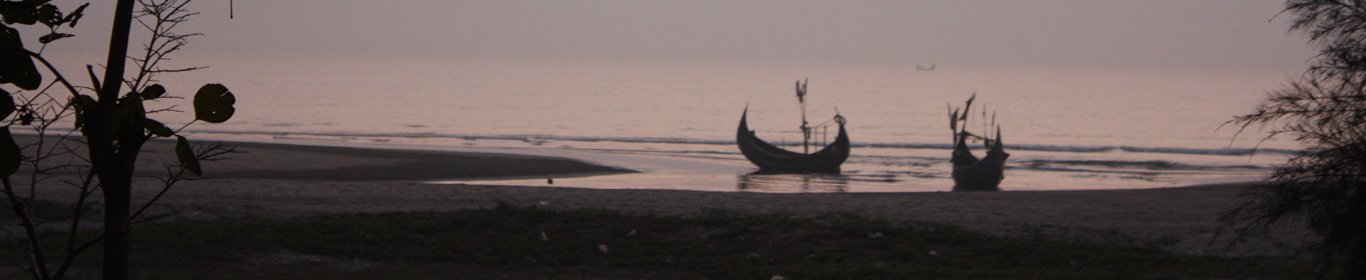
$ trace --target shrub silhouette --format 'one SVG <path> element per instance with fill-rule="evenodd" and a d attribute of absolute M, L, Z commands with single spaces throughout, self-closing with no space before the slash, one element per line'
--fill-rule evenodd
<path fill-rule="evenodd" d="M 1277 135 L 1288 135 L 1305 145 L 1306 149 L 1278 167 L 1269 178 L 1272 185 L 1253 195 L 1251 200 L 1225 216 L 1225 221 L 1234 226 L 1240 236 L 1250 232 L 1263 230 L 1274 224 L 1291 221 L 1301 221 L 1322 239 L 1315 247 L 1319 257 L 1318 264 L 1323 272 L 1345 278 L 1366 279 L 1366 199 L 1366 131 L 1366 7 L 1359 1 L 1317 0 L 1290 0 L 1284 12 L 1294 17 L 1291 31 L 1302 33 L 1321 50 L 1303 76 L 1278 90 L 1273 91 L 1253 113 L 1237 116 L 1227 123 L 1240 126 L 1239 133 L 1253 124 L 1274 126 L 1267 138 Z"/>
<path fill-rule="evenodd" d="M 195 70 L 199 68 L 165 68 L 160 64 L 171 54 L 185 46 L 188 38 L 199 35 L 175 33 L 174 28 L 196 14 L 184 9 L 189 0 L 117 0 L 103 79 L 97 76 L 93 66 L 87 65 L 91 86 L 77 86 L 46 59 L 41 50 L 48 44 L 74 35 L 60 32 L 65 28 L 75 28 L 88 4 L 80 6 L 67 14 L 47 0 L 1 0 L 0 11 L 4 24 L 0 28 L 0 86 L 8 84 L 19 89 L 12 93 L 0 87 L 0 119 L 5 126 L 0 131 L 0 176 L 4 176 L 2 192 L 25 230 L 23 239 L 30 254 L 30 272 L 35 279 L 61 279 L 76 256 L 97 243 L 103 242 L 103 279 L 128 279 L 129 226 L 136 219 L 147 219 L 146 210 L 187 173 L 202 175 L 199 161 L 213 159 L 233 151 L 232 147 L 220 145 L 194 147 L 176 130 L 147 116 L 153 113 L 175 110 L 171 108 L 149 110 L 147 106 L 158 99 L 169 98 L 168 89 L 152 82 L 157 75 Z M 81 188 L 72 210 L 61 262 L 51 263 L 40 241 L 47 232 L 35 230 L 35 188 L 59 170 L 74 170 L 81 174 L 79 180 L 61 180 Z M 151 139 L 176 137 L 175 153 L 179 162 L 168 165 L 160 193 L 134 210 L 130 196 L 135 165 L 145 143 Z M 235 97 L 224 85 L 206 83 L 194 96 L 195 121 L 218 123 L 227 121 L 234 112 Z M 98 190 L 103 196 L 104 227 L 101 235 L 90 240 L 78 240 L 77 232 L 89 197 Z M 127 51 L 133 20 L 138 21 L 151 34 L 140 57 L 130 57 Z M 46 136 L 50 124 L 71 119 L 85 142 L 67 140 L 64 134 L 49 141 Z M 48 33 L 37 38 L 41 46 L 34 51 L 24 46 L 18 25 L 47 27 Z M 31 127 L 39 135 L 37 143 L 20 147 L 11 136 L 10 127 Z M 33 166 L 26 191 L 16 187 L 10 179 L 23 165 Z M 63 154 L 88 160 L 88 165 L 68 164 L 47 165 L 43 161 Z M 39 65 L 52 77 L 51 85 L 43 88 L 44 76 Z M 51 91 L 69 91 L 69 98 Z M 137 68 L 126 72 L 129 61 Z M 84 150 L 85 155 L 77 155 L 77 150 Z"/>

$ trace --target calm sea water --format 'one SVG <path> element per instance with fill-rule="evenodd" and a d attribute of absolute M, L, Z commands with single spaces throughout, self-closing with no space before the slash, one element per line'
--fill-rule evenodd
<path fill-rule="evenodd" d="M 189 92 L 197 82 L 221 81 L 238 95 L 238 112 L 232 121 L 224 124 L 194 126 L 189 130 L 201 138 L 450 150 L 480 150 L 569 156 L 646 171 L 642 174 L 558 179 L 556 185 L 610 188 L 670 188 L 735 191 L 945 191 L 951 187 L 947 162 L 950 142 L 946 106 L 958 106 L 975 92 L 978 98 L 970 127 L 982 132 L 982 111 L 995 116 L 1011 154 L 1003 190 L 1144 188 L 1256 179 L 1298 147 L 1284 138 L 1258 143 L 1264 135 L 1255 130 L 1235 140 L 1233 128 L 1215 129 L 1234 115 L 1249 112 L 1266 93 L 1297 73 L 1177 72 L 1154 70 L 1112 71 L 1012 69 L 969 69 L 940 64 L 936 71 L 918 71 L 913 67 L 848 65 L 780 66 L 626 63 L 520 63 L 512 62 L 305 60 L 289 61 L 217 61 L 207 70 L 175 77 L 171 86 Z M 734 146 L 735 129 L 742 110 L 748 105 L 750 126 L 771 142 L 799 144 L 800 111 L 792 89 L 794 80 L 810 78 L 807 116 L 818 124 L 838 112 L 847 118 L 854 149 L 843 176 L 745 176 L 752 168 Z M 504 184 L 545 184 L 540 180 L 477 182 Z M 183 122 L 186 114 L 160 117 L 171 123 Z"/>

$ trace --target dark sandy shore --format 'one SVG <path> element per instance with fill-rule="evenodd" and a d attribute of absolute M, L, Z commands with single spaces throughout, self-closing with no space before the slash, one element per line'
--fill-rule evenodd
<path fill-rule="evenodd" d="M 1213 239 L 1221 227 L 1220 216 L 1243 201 L 1242 195 L 1258 187 L 1254 184 L 1226 184 L 1163 189 L 1088 191 L 1017 191 L 974 193 L 833 193 L 787 194 L 654 190 L 604 190 L 541 186 L 522 187 L 426 184 L 427 180 L 487 177 L 537 177 L 552 174 L 628 172 L 569 159 L 515 155 L 367 149 L 271 144 L 241 143 L 232 160 L 205 163 L 207 180 L 187 182 L 173 190 L 162 200 L 188 218 L 223 216 L 306 216 L 315 214 L 408 211 L 439 211 L 491 207 L 500 202 L 521 206 L 557 209 L 597 208 L 636 213 L 685 215 L 717 210 L 764 214 L 813 215 L 834 212 L 855 213 L 893 221 L 921 221 L 951 224 L 986 233 L 1004 235 L 1041 234 L 1068 240 L 1153 244 L 1180 253 L 1219 255 L 1287 255 L 1304 245 L 1303 234 L 1284 230 L 1230 248 Z M 147 145 L 144 170 L 160 171 L 158 161 L 172 159 L 172 142 L 158 142 Z M 135 196 L 146 200 L 157 192 L 157 188 L 139 188 Z M 63 193 L 59 191 L 48 196 L 55 201 Z"/>

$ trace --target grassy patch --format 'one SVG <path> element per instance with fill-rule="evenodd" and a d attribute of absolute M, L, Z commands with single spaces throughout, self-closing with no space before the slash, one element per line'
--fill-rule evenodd
<path fill-rule="evenodd" d="M 1304 265 L 1259 259 L 1232 259 L 1173 255 L 1153 248 L 1104 246 L 1030 238 L 991 237 L 950 226 L 931 224 L 895 224 L 854 215 L 833 215 L 805 218 L 714 213 L 690 217 L 629 215 L 597 210 L 556 211 L 502 207 L 495 209 L 448 212 L 361 214 L 282 219 L 234 218 L 174 221 L 140 226 L 134 230 L 135 272 L 145 278 L 289 278 L 544 278 L 567 279 L 608 278 L 674 278 L 767 279 L 778 274 L 790 279 L 1008 278 L 1063 279 L 1172 278 L 1295 278 L 1311 271 Z M 94 250 L 83 263 L 92 267 L 99 253 Z M 16 254 L 4 254 L 5 263 L 17 263 Z"/>

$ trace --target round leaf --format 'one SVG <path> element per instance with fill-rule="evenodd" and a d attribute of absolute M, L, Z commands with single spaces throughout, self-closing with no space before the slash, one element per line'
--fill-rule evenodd
<path fill-rule="evenodd" d="M 202 172 L 199 163 L 198 159 L 195 154 L 187 139 L 182 136 L 177 136 L 177 143 L 175 148 L 176 154 L 181 166 L 192 173 L 198 176 L 202 176 Z"/>
<path fill-rule="evenodd" d="M 226 87 L 220 84 L 206 84 L 198 90 L 193 101 L 196 119 L 212 123 L 221 123 L 226 121 L 231 118 L 236 109 L 233 106 L 235 102 L 235 97 Z"/>
<path fill-rule="evenodd" d="M 4 26 L 0 26 L 0 44 L 6 44 L 10 47 L 0 47 L 0 68 L 0 84 L 11 83 L 25 90 L 35 90 L 41 85 L 42 79 L 33 61 L 25 50 L 23 50 L 23 42 L 19 36 L 18 30 Z"/>
<path fill-rule="evenodd" d="M 173 135 L 174 131 L 162 123 L 156 120 L 152 119 L 145 119 L 145 128 L 153 134 L 153 135 L 161 137 L 169 137 Z"/>
<path fill-rule="evenodd" d="M 22 157 L 20 148 L 13 139 L 8 126 L 4 126 L 3 128 L 0 128 L 0 177 L 6 177 L 16 173 L 21 164 Z"/>
<path fill-rule="evenodd" d="M 37 13 L 38 21 L 50 27 L 57 25 L 63 24 L 64 16 L 60 10 L 55 5 L 49 4 L 44 4 L 38 8 Z"/>
<path fill-rule="evenodd" d="M 159 84 L 154 84 L 147 87 L 143 89 L 143 90 L 140 94 L 143 100 L 149 100 L 158 98 L 162 96 L 166 93 L 166 89 Z"/>
<path fill-rule="evenodd" d="M 0 98 L 0 120 L 7 118 L 10 114 L 14 112 L 17 106 L 13 98 L 10 93 L 2 89 L 0 89 Z"/>

